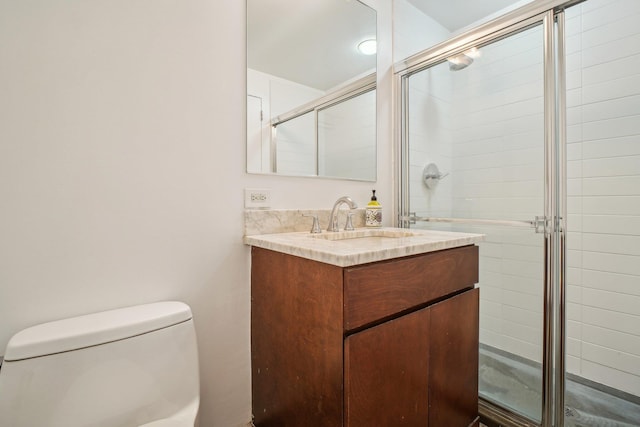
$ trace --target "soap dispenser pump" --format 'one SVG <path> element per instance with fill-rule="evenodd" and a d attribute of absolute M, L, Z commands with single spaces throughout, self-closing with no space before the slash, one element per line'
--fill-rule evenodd
<path fill-rule="evenodd" d="M 370 202 L 367 204 L 365 212 L 365 225 L 368 227 L 381 227 L 382 223 L 382 208 L 380 204 L 377 200 L 376 194 L 376 190 L 372 190 L 372 196 Z"/>

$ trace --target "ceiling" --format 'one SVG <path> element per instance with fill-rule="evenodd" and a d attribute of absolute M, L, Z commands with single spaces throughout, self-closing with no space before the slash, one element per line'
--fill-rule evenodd
<path fill-rule="evenodd" d="M 417 8 L 438 22 L 450 31 L 455 32 L 495 13 L 513 5 L 519 6 L 532 0 L 445 0 L 406 0 Z"/>

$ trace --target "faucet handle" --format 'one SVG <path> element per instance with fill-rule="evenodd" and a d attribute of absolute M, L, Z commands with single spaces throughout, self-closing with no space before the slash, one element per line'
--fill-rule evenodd
<path fill-rule="evenodd" d="M 347 231 L 352 231 L 355 229 L 353 225 L 352 219 L 354 215 L 354 212 L 347 212 L 347 217 L 344 230 Z"/>
<path fill-rule="evenodd" d="M 318 215 L 307 215 L 303 214 L 304 217 L 311 217 L 313 218 L 313 222 L 312 227 L 310 231 L 310 233 L 314 234 L 321 233 L 322 231 L 319 225 Z"/>

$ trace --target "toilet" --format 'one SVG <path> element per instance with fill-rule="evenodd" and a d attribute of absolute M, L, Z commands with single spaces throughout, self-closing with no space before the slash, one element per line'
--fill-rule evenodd
<path fill-rule="evenodd" d="M 159 302 L 96 313 L 42 324 L 18 332 L 9 340 L 0 369 L 0 426 L 23 427 L 130 427 L 134 426 L 157 427 L 193 427 L 199 407 L 199 375 L 196 338 L 191 311 L 188 305 L 180 302 Z"/>

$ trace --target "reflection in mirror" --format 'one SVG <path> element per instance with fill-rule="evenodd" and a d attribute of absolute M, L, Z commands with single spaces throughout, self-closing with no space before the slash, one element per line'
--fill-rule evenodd
<path fill-rule="evenodd" d="M 366 55 L 357 48 L 364 40 L 376 40 L 376 11 L 356 0 L 247 0 L 247 171 L 251 173 L 275 173 L 287 175 L 320 176 L 372 181 L 376 180 L 376 77 L 375 73 L 376 61 L 375 49 Z"/>

